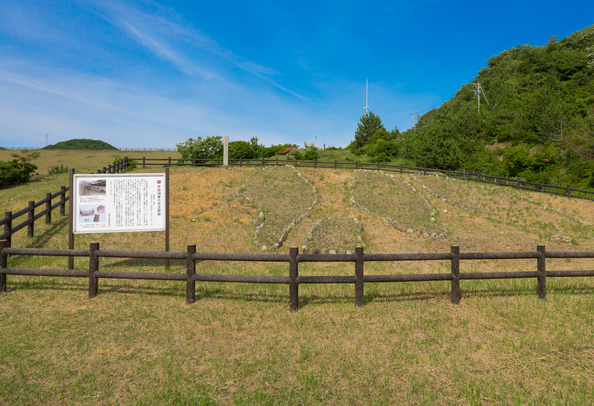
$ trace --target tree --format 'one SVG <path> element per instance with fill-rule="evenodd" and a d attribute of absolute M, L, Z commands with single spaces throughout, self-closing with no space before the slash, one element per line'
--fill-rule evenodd
<path fill-rule="evenodd" d="M 181 154 L 183 159 L 190 159 L 194 158 L 199 159 L 210 159 L 220 157 L 223 155 L 223 144 L 221 136 L 209 136 L 204 139 L 202 137 L 198 137 L 195 139 L 190 138 L 186 142 L 182 143 L 176 144 L 178 150 Z"/>
<path fill-rule="evenodd" d="M 353 149 L 361 148 L 365 146 L 376 132 L 381 129 L 385 130 L 385 129 L 379 116 L 370 111 L 369 113 L 364 115 L 360 118 L 360 122 L 355 133 L 355 140 Z"/>
<path fill-rule="evenodd" d="M 229 143 L 229 157 L 232 159 L 252 159 L 255 157 L 255 153 L 253 149 L 249 143 L 245 141 L 233 141 Z"/>

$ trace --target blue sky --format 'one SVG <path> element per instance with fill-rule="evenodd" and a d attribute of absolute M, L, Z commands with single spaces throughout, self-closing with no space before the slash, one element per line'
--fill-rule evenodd
<path fill-rule="evenodd" d="M 426 0 L 380 2 L 342 1 L 258 2 L 220 1 L 58 1 L 0 0 L 0 147 L 43 147 L 48 133 L 50 144 L 74 138 L 100 139 L 120 148 L 175 148 L 175 144 L 198 136 L 229 135 L 231 140 L 248 140 L 255 135 L 265 145 L 317 141 L 318 145 L 346 146 L 352 139 L 365 105 L 365 80 L 369 79 L 369 107 L 382 118 L 387 129 L 413 127 L 412 113 L 421 113 L 452 97 L 463 84 L 470 82 L 491 56 L 520 44 L 544 45 L 552 34 L 563 38 L 594 23 L 594 2 L 500 1 L 485 2 Z"/>

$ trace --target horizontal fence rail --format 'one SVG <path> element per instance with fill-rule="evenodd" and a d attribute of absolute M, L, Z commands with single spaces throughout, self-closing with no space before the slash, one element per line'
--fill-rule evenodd
<path fill-rule="evenodd" d="M 70 199 L 69 194 L 67 197 L 67 192 L 70 192 L 70 187 L 62 186 L 60 191 L 53 193 L 47 192 L 45 198 L 38 201 L 29 201 L 28 206 L 16 212 L 9 211 L 5 211 L 4 218 L 0 218 L 0 226 L 4 225 L 4 231 L 0 236 L 0 240 L 4 239 L 8 241 L 8 246 L 12 246 L 12 235 L 24 228 L 27 227 L 27 235 L 30 239 L 34 237 L 34 225 L 35 221 L 43 217 L 45 218 L 45 224 L 51 224 L 52 218 L 52 211 L 58 208 L 61 216 L 65 216 L 66 204 Z M 121 173 L 127 171 L 133 162 L 126 157 L 96 171 L 98 174 L 105 173 L 111 174 L 114 173 Z M 13 225 L 15 220 L 24 215 L 28 215 L 26 220 L 16 225 Z M 43 210 L 39 212 L 34 211 L 40 206 L 44 206 Z M 54 203 L 52 203 L 56 198 L 60 199 Z"/>
<path fill-rule="evenodd" d="M 446 170 L 379 163 L 325 161 L 312 160 L 314 161 L 282 159 L 277 157 L 273 159 L 228 159 L 228 166 L 274 166 L 291 164 L 296 167 L 339 169 L 364 169 L 398 173 L 403 174 L 421 174 L 425 175 L 438 173 L 448 177 L 502 186 L 507 186 L 519 189 L 583 199 L 594 200 L 594 191 L 527 181 L 517 178 L 515 179 L 464 171 Z M 223 165 L 223 158 L 204 159 L 162 158 L 154 158 L 138 157 L 140 158 L 128 158 L 135 161 L 144 168 L 148 166 L 196 166 L 217 167 Z"/>
<path fill-rule="evenodd" d="M 195 302 L 195 282 L 255 283 L 260 284 L 280 284 L 289 285 L 289 309 L 295 312 L 298 308 L 299 284 L 355 284 L 355 306 L 364 305 L 364 283 L 422 282 L 431 281 L 451 281 L 451 302 L 459 305 L 461 298 L 460 280 L 533 278 L 537 280 L 537 295 L 543 300 L 546 296 L 546 277 L 594 277 L 594 270 L 546 271 L 546 258 L 594 258 L 594 252 L 547 252 L 544 245 L 538 245 L 535 252 L 477 252 L 459 253 L 459 246 L 452 246 L 450 253 L 380 254 L 364 254 L 363 247 L 356 247 L 355 254 L 342 255 L 322 254 L 299 254 L 297 247 L 291 247 L 288 254 L 250 254 L 200 253 L 196 252 L 196 245 L 187 245 L 187 252 L 160 252 L 100 250 L 99 243 L 91 243 L 88 250 L 45 249 L 29 248 L 11 248 L 5 240 L 0 242 L 0 292 L 7 289 L 7 275 L 70 277 L 88 278 L 88 296 L 93 299 L 98 293 L 99 279 L 121 279 L 186 281 L 186 303 L 190 304 Z M 196 263 L 204 261 L 278 262 L 289 264 L 288 276 L 208 274 L 196 273 Z M 100 270 L 99 261 L 101 257 L 167 259 L 178 259 L 186 261 L 186 273 L 159 273 Z M 420 274 L 368 275 L 364 274 L 364 263 L 378 261 L 450 261 L 450 273 Z M 35 269 L 9 267 L 8 255 L 35 256 L 76 256 L 89 258 L 88 270 Z M 536 259 L 536 271 L 492 272 L 460 272 L 460 260 L 492 260 Z M 339 262 L 354 263 L 354 273 L 349 275 L 314 276 L 299 275 L 299 264 L 312 262 Z"/>

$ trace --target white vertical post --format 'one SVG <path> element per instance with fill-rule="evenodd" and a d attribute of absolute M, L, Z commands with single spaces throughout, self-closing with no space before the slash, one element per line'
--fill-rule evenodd
<path fill-rule="evenodd" d="M 226 167 L 228 166 L 229 150 L 229 137 L 228 135 L 224 135 L 224 142 L 223 161 L 223 166 Z"/>

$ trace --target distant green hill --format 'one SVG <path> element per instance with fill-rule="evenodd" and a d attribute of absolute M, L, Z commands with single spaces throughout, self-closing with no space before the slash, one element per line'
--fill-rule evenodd
<path fill-rule="evenodd" d="M 105 150 L 116 150 L 118 149 L 109 144 L 105 142 L 99 140 L 83 139 L 72 139 L 70 140 L 61 142 L 51 145 L 46 146 L 42 149 L 72 149 Z"/>
<path fill-rule="evenodd" d="M 594 183 L 594 24 L 559 41 L 555 35 L 543 46 L 521 45 L 491 57 L 487 64 L 469 84 L 463 86 L 451 100 L 421 116 L 415 131 L 410 129 L 401 136 L 402 154 L 422 165 L 469 169 L 491 174 L 524 178 L 532 181 L 592 188 Z M 483 91 L 478 111 L 477 87 L 479 83 Z"/>
<path fill-rule="evenodd" d="M 544 46 L 519 45 L 489 58 L 486 65 L 471 82 L 461 87 L 449 101 L 423 115 L 413 130 L 392 134 L 385 131 L 366 136 L 358 135 L 366 141 L 363 147 L 355 142 L 352 149 L 359 148 L 358 152 L 379 154 L 383 152 L 391 157 L 409 160 L 420 166 L 444 169 L 464 169 L 502 176 L 523 178 L 530 181 L 584 188 L 594 188 L 594 24 L 561 40 L 552 35 Z M 481 90 L 479 111 L 477 95 L 479 83 Z M 371 132 L 376 128 L 368 124 Z"/>

